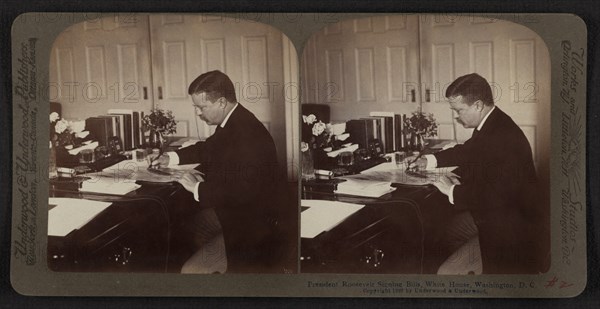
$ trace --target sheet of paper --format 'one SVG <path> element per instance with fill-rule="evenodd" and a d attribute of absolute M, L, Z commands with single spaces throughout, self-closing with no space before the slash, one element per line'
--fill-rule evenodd
<path fill-rule="evenodd" d="M 74 230 L 82 227 L 102 211 L 111 205 L 111 203 L 83 199 L 63 198 L 51 198 L 49 200 L 49 204 L 51 207 L 48 214 L 48 236 L 64 236 Z"/>
<path fill-rule="evenodd" d="M 192 145 L 198 142 L 200 142 L 200 140 L 195 138 L 185 137 L 186 138 L 177 139 L 179 140 L 173 142 L 168 146 L 175 147 L 184 148 L 188 146 Z"/>
<path fill-rule="evenodd" d="M 458 144 L 457 143 L 457 142 L 453 140 L 437 140 L 433 139 L 435 140 L 428 140 L 427 143 L 426 147 L 429 149 L 434 150 L 442 150 L 447 149 L 453 147 Z"/>
<path fill-rule="evenodd" d="M 323 232 L 328 231 L 365 206 L 363 205 L 334 201 L 316 200 L 301 200 L 301 206 L 309 208 L 301 212 L 301 238 L 313 238 Z"/>
<path fill-rule="evenodd" d="M 442 150 L 445 150 L 453 147 L 457 145 L 459 143 L 455 142 L 450 142 L 448 143 L 444 145 L 443 144 Z"/>
<path fill-rule="evenodd" d="M 394 161 L 393 156 L 392 157 L 392 161 L 390 162 L 385 162 L 374 166 L 361 172 L 362 173 L 374 171 L 386 171 L 391 170 L 398 169 L 398 167 Z"/>

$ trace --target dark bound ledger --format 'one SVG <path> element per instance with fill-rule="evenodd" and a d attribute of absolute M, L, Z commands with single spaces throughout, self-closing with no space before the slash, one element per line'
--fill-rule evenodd
<path fill-rule="evenodd" d="M 137 148 L 141 146 L 140 136 L 139 131 L 140 133 L 140 117 L 139 112 L 134 111 L 132 115 L 133 115 L 133 120 L 132 118 L 133 124 L 133 148 Z"/>
<path fill-rule="evenodd" d="M 356 119 L 350 120 L 346 123 L 346 132 L 350 134 L 349 140 L 353 143 L 359 144 L 359 148 L 367 149 L 370 141 L 374 139 L 373 125 L 373 121 L 370 119 Z"/>
<path fill-rule="evenodd" d="M 105 117 L 92 117 L 87 119 L 86 120 L 86 130 L 89 131 L 93 139 L 97 140 L 100 146 L 107 146 L 109 138 L 113 136 L 112 127 L 112 119 Z"/>

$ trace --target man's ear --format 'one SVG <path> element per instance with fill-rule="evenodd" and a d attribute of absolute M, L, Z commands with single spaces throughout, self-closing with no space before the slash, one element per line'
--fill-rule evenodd
<path fill-rule="evenodd" d="M 473 104 L 476 104 L 476 107 L 478 111 L 482 111 L 484 107 L 484 105 L 483 101 L 479 100 L 478 100 Z"/>

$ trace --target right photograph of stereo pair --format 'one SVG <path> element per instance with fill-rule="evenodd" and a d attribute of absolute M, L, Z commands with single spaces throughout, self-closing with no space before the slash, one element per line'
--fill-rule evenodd
<path fill-rule="evenodd" d="M 550 59 L 546 44 L 533 30 L 513 22 L 479 17 L 428 15 L 390 15 L 342 20 L 315 33 L 306 43 L 300 57 L 301 99 L 301 176 L 300 273 L 416 274 L 463 275 L 492 274 L 536 274 L 546 272 L 550 265 L 550 205 L 549 201 L 550 121 Z"/>

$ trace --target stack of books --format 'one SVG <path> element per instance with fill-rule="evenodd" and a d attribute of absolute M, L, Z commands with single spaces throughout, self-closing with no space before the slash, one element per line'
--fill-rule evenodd
<path fill-rule="evenodd" d="M 108 146 L 109 140 L 112 136 L 117 136 L 122 143 L 124 150 L 130 150 L 138 148 L 144 144 L 144 136 L 142 128 L 142 120 L 145 113 L 126 109 L 109 109 L 107 115 L 103 115 L 86 119 L 86 130 L 90 131 L 94 139 L 98 141 L 100 146 Z"/>
<path fill-rule="evenodd" d="M 358 144 L 360 148 L 367 149 L 370 143 L 374 140 L 378 140 L 382 143 L 384 152 L 388 153 L 405 150 L 407 145 L 407 133 L 404 127 L 404 122 L 406 118 L 406 114 L 396 114 L 393 112 L 371 112 L 369 117 L 350 120 L 346 123 L 346 132 L 350 134 L 349 141 Z"/>

